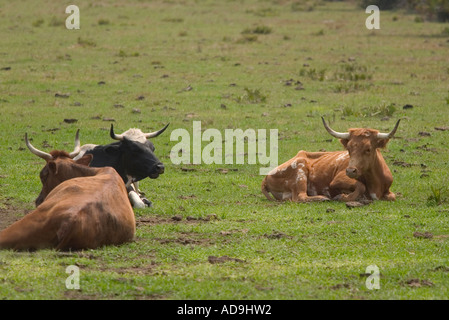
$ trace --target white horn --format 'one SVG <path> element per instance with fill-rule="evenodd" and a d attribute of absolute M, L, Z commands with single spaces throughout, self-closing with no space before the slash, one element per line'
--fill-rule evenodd
<path fill-rule="evenodd" d="M 169 123 L 163 127 L 161 130 L 150 133 L 144 133 L 146 139 L 147 139 L 151 138 L 156 137 L 164 132 L 169 125 L 171 123 Z"/>
<path fill-rule="evenodd" d="M 329 133 L 330 134 L 335 137 L 339 139 L 349 139 L 350 135 L 349 133 L 343 133 L 337 132 L 330 128 L 326 123 L 323 116 L 322 118 L 321 116 L 324 126 Z"/>
<path fill-rule="evenodd" d="M 27 137 L 27 133 L 25 133 L 25 141 L 28 148 L 32 153 L 47 161 L 53 160 L 53 158 L 50 154 L 39 150 L 33 146 L 32 146 Z"/>
<path fill-rule="evenodd" d="M 389 139 L 393 137 L 398 128 L 400 121 L 400 119 L 399 119 L 396 124 L 392 131 L 388 133 L 378 133 L 377 138 L 382 139 Z"/>
<path fill-rule="evenodd" d="M 72 151 L 69 155 L 70 158 L 73 159 L 75 157 L 79 154 L 81 150 L 80 145 L 79 132 L 80 130 L 78 129 L 76 133 L 75 142 L 75 146 L 74 151 Z"/>

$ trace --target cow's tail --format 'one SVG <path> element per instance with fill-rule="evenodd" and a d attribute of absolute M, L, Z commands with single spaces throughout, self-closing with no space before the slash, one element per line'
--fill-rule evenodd
<path fill-rule="evenodd" d="M 262 182 L 261 189 L 261 190 L 264 195 L 265 195 L 268 200 L 272 201 L 276 200 L 270 195 L 270 190 L 268 188 L 267 184 L 267 180 L 266 176 Z"/>

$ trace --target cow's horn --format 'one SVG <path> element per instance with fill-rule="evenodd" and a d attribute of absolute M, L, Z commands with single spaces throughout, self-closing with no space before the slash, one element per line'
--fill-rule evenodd
<path fill-rule="evenodd" d="M 113 124 L 111 124 L 110 135 L 111 138 L 115 140 L 123 140 L 123 135 L 115 134 L 113 128 Z"/>
<path fill-rule="evenodd" d="M 350 135 L 349 133 L 343 133 L 337 132 L 330 128 L 326 123 L 323 116 L 322 118 L 321 116 L 324 126 L 329 133 L 330 134 L 335 137 L 339 139 L 349 139 Z"/>
<path fill-rule="evenodd" d="M 389 139 L 393 137 L 398 128 L 400 121 L 400 119 L 399 119 L 396 124 L 392 131 L 388 133 L 378 133 L 377 138 L 382 139 Z"/>
<path fill-rule="evenodd" d="M 32 146 L 27 137 L 27 133 L 25 133 L 25 141 L 28 148 L 32 153 L 47 161 L 49 161 L 53 160 L 53 158 L 51 154 L 44 152 L 39 150 L 33 146 Z"/>
<path fill-rule="evenodd" d="M 168 124 L 164 126 L 161 130 L 149 133 L 144 133 L 146 139 L 147 139 L 151 138 L 156 137 L 164 132 L 169 125 L 171 123 L 168 123 Z"/>
<path fill-rule="evenodd" d="M 80 147 L 79 130 L 79 128 L 76 133 L 75 142 L 75 146 L 74 151 L 72 151 L 69 155 L 70 158 L 72 159 L 77 156 L 80 152 L 81 151 Z"/>

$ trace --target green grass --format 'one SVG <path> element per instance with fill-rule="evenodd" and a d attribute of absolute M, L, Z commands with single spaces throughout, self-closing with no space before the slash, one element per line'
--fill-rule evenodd
<path fill-rule="evenodd" d="M 27 151 L 23 139 L 26 131 L 36 148 L 72 150 L 76 129 L 81 128 L 81 143 L 109 144 L 110 118 L 117 133 L 136 126 L 145 131 L 157 130 L 170 121 L 169 131 L 154 140 L 157 154 L 166 166 L 166 172 L 156 180 L 142 180 L 141 187 L 155 207 L 136 211 L 137 225 L 136 241 L 120 246 L 68 253 L 46 250 L 32 253 L 0 251 L 0 299 L 448 299 L 448 262 L 449 208 L 447 198 L 449 131 L 434 130 L 449 124 L 447 53 L 449 43 L 441 23 L 415 23 L 413 14 L 381 11 L 381 30 L 366 30 L 364 10 L 350 3 L 311 1 L 189 1 L 105 1 L 100 4 L 80 0 L 81 30 L 65 29 L 65 4 L 49 1 L 20 1 L 0 5 L 0 112 L 0 220 L 12 215 L 18 218 L 31 209 L 40 190 L 39 172 L 45 163 Z M 402 117 L 398 132 L 383 154 L 394 176 L 393 192 L 399 193 L 396 203 L 378 201 L 363 207 L 351 209 L 338 202 L 303 204 L 268 202 L 260 191 L 259 165 L 173 165 L 170 160 L 170 149 L 178 142 L 170 141 L 170 131 L 181 127 L 192 133 L 192 121 L 201 121 L 203 129 L 271 129 L 279 129 L 279 163 L 285 162 L 301 150 L 342 150 L 342 146 L 328 135 L 320 121 L 323 114 L 335 130 L 343 131 L 351 127 L 372 127 L 387 132 Z M 372 264 L 380 267 L 380 290 L 366 289 L 364 271 Z M 66 267 L 72 265 L 80 266 L 80 290 L 65 289 Z M 226 256 L 241 260 L 211 264 L 208 256 Z M 420 286 L 409 286 L 410 279 L 421 279 Z M 302 89 L 285 83 L 301 81 Z M 417 236 L 416 232 L 433 234 L 430 238 Z M 67 119 L 78 119 L 76 123 L 63 122 Z M 171 219 L 180 214 L 182 221 Z M 66 98 L 54 96 L 68 93 Z"/>

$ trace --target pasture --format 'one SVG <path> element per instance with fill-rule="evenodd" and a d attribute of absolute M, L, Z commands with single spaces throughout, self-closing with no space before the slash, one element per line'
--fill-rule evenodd
<path fill-rule="evenodd" d="M 46 151 L 54 149 L 72 150 L 76 129 L 80 129 L 81 143 L 110 144 L 109 129 L 112 122 L 117 134 L 135 126 L 147 132 L 157 130 L 170 121 L 167 132 L 152 140 L 166 171 L 158 179 L 141 181 L 140 186 L 154 207 L 135 210 L 137 229 L 134 243 L 75 252 L 44 250 L 36 252 L 0 251 L 0 299 L 398 299 L 447 299 L 449 295 L 449 154 L 449 47 L 448 24 L 425 22 L 404 11 L 380 11 L 380 31 L 365 28 L 366 10 L 351 2 L 242 0 L 212 1 L 36 1 L 0 1 L 0 173 L 0 230 L 5 228 L 34 208 L 34 201 L 41 189 L 39 174 L 45 162 L 30 153 L 23 142 L 25 132 L 36 147 Z M 352 127 L 368 127 L 387 132 L 402 118 L 397 134 L 382 152 L 394 176 L 392 191 L 397 194 L 397 202 L 377 201 L 361 207 L 349 208 L 341 201 L 304 204 L 269 202 L 260 191 L 262 164 L 173 164 L 169 156 L 176 141 L 170 141 L 170 133 L 177 128 L 191 132 L 195 121 L 201 121 L 201 129 L 278 129 L 278 164 L 287 161 L 299 151 L 342 150 L 341 144 L 326 132 L 319 117 L 324 116 L 335 130 L 344 131 Z M 75 3 L 80 9 L 80 30 L 67 30 L 65 7 Z M 80 289 L 66 289 L 67 266 L 80 267 Z M 367 289 L 367 266 L 376 265 L 380 272 L 380 289 Z"/>

